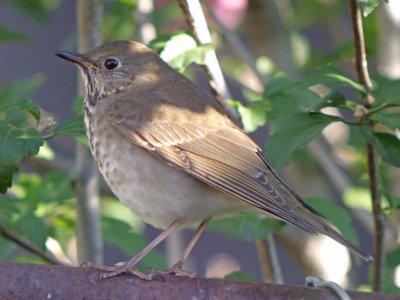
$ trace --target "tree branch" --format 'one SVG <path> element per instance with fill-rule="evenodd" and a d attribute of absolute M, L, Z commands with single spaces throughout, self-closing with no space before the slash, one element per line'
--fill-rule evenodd
<path fill-rule="evenodd" d="M 88 158 L 89 154 L 87 148 L 77 142 L 76 149 L 76 156 L 75 169 L 77 180 L 76 190 L 77 198 L 77 212 L 78 216 L 77 223 L 77 238 L 78 260 L 80 262 L 91 260 L 97 264 L 101 264 L 103 259 L 103 242 L 100 221 L 100 213 L 99 176 L 98 171 L 93 159 Z M 86 52 L 101 44 L 101 30 L 103 10 L 103 0 L 77 0 L 77 7 L 78 48 L 79 52 Z M 82 96 L 83 92 L 82 80 L 79 80 L 78 94 Z"/>
<path fill-rule="evenodd" d="M 178 276 L 164 275 L 155 276 L 152 281 L 144 281 L 132 275 L 125 274 L 110 278 L 98 280 L 100 272 L 92 269 L 62 266 L 50 266 L 27 264 L 8 263 L 0 262 L 0 299 L 167 299 L 255 299 L 305 299 L 314 300 L 318 299 L 335 300 L 339 298 L 330 288 L 313 288 L 302 286 L 296 286 L 269 284 L 261 284 L 238 282 L 215 279 L 204 279 L 200 278 L 192 279 Z M 392 296 L 352 291 L 348 291 L 349 296 L 353 299 L 374 300 L 396 300 L 398 296 Z"/>
<path fill-rule="evenodd" d="M 380 291 L 382 285 L 383 261 L 383 246 L 384 232 L 383 217 L 381 209 L 380 194 L 378 184 L 378 172 L 376 154 L 374 149 L 371 144 L 367 143 L 366 146 L 368 170 L 369 182 L 369 187 L 371 195 L 374 221 L 374 265 L 372 286 L 374 291 Z M 355 56 L 355 68 L 357 72 L 358 80 L 365 88 L 367 94 L 362 96 L 362 100 L 366 109 L 370 108 L 373 105 L 374 99 L 371 93 L 372 85 L 369 75 L 367 65 L 362 24 L 361 13 L 357 0 L 350 0 L 350 7 L 354 42 Z"/>
<path fill-rule="evenodd" d="M 257 251 L 264 283 L 277 283 L 281 284 L 284 282 L 277 254 L 275 243 L 275 238 L 271 232 L 268 236 L 267 240 L 256 240 L 256 247 Z"/>

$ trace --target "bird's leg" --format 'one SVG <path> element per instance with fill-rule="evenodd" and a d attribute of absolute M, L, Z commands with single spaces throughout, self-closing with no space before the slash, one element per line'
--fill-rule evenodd
<path fill-rule="evenodd" d="M 183 270 L 183 266 L 192 250 L 204 231 L 211 220 L 211 218 L 206 218 L 208 219 L 203 220 L 199 226 L 198 227 L 194 235 L 188 245 L 184 251 L 184 253 L 180 260 L 175 264 L 168 270 L 165 272 L 168 274 L 174 274 L 182 276 L 184 276 L 192 278 L 196 277 L 198 275 L 196 273 Z"/>
<path fill-rule="evenodd" d="M 107 278 L 115 276 L 122 273 L 129 273 L 135 275 L 140 278 L 146 280 L 150 280 L 151 276 L 138 271 L 136 268 L 137 264 L 152 250 L 161 242 L 173 231 L 182 225 L 185 222 L 182 220 L 176 220 L 170 224 L 165 230 L 143 249 L 143 250 L 130 260 L 118 266 L 102 268 L 102 267 L 99 268 L 95 266 L 93 267 L 100 269 L 107 271 L 107 272 L 100 275 L 101 278 Z"/>

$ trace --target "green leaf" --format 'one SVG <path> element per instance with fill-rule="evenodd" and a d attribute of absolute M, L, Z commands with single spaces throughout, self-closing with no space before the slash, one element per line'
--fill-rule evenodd
<path fill-rule="evenodd" d="M 43 144 L 43 140 L 39 132 L 32 128 L 28 128 L 24 129 L 15 127 L 7 123 L 0 121 L 0 192 L 4 192 L 11 186 L 13 174 L 19 169 L 19 166 L 23 158 L 27 156 L 31 156 L 37 154 L 41 145 Z"/>
<path fill-rule="evenodd" d="M 13 198 L 7 197 L 2 197 L 2 199 L 0 202 L 0 222 L 4 222 L 5 219 L 10 220 L 12 215 L 14 214 L 18 214 L 20 211 L 20 204 L 18 200 Z"/>
<path fill-rule="evenodd" d="M 384 103 L 389 104 L 396 104 L 400 105 L 400 80 L 392 80 L 382 76 L 373 78 L 373 88 L 372 93 L 374 97 L 375 101 L 374 107 Z"/>
<path fill-rule="evenodd" d="M 340 70 L 331 65 L 327 65 L 320 67 L 316 68 L 313 72 L 296 81 L 293 85 L 289 87 L 289 90 L 295 90 L 307 87 L 311 87 L 318 84 L 323 84 L 331 88 L 346 87 L 354 89 L 360 92 L 365 93 L 365 88 L 360 84 L 344 75 Z"/>
<path fill-rule="evenodd" d="M 46 226 L 42 219 L 37 217 L 30 212 L 24 215 L 19 218 L 14 226 L 23 236 L 32 242 L 42 250 L 46 249 L 45 243 L 47 239 L 48 235 L 48 231 Z"/>
<path fill-rule="evenodd" d="M 166 42 L 163 51 L 160 52 L 160 57 L 167 62 L 174 68 L 183 71 L 186 67 L 192 63 L 203 64 L 206 54 L 212 49 L 212 45 L 205 45 L 197 46 L 197 44 L 193 37 L 185 33 L 180 33 L 172 36 L 168 42 Z"/>
<path fill-rule="evenodd" d="M 82 115 L 75 116 L 63 122 L 58 126 L 54 129 L 53 135 L 61 135 L 59 134 L 70 136 L 72 137 L 83 144 L 87 146 L 89 144 L 88 143 L 83 120 L 83 115 L 81 114 Z"/>
<path fill-rule="evenodd" d="M 32 190 L 28 191 L 26 197 L 29 201 L 45 203 L 46 202 L 56 203 L 60 204 L 74 197 L 74 193 L 72 189 L 72 184 L 70 176 L 66 172 L 62 171 L 53 171 L 45 174 L 38 185 Z"/>
<path fill-rule="evenodd" d="M 136 233 L 143 233 L 145 229 L 145 224 L 141 218 L 137 215 L 132 213 L 129 209 L 119 201 L 117 199 L 109 197 L 102 197 L 102 216 L 112 218 L 121 221 L 130 225 L 132 230 Z"/>
<path fill-rule="evenodd" d="M 400 247 L 398 246 L 393 249 L 389 250 L 385 259 L 385 263 L 386 265 L 392 267 L 390 268 L 394 268 L 399 265 L 400 265 Z"/>
<path fill-rule="evenodd" d="M 382 111 L 375 114 L 375 117 L 378 122 L 394 130 L 399 129 L 400 129 L 400 113 L 390 113 Z"/>
<path fill-rule="evenodd" d="M 78 96 L 73 100 L 72 107 L 72 111 L 77 115 L 81 115 L 83 111 L 84 103 L 84 97 L 82 96 Z"/>
<path fill-rule="evenodd" d="M 264 216 L 251 213 L 240 213 L 233 217 L 222 218 L 213 220 L 210 225 L 210 228 L 220 231 L 235 237 L 249 239 L 249 240 L 266 239 L 270 233 L 280 230 L 285 224 L 283 221 L 277 220 L 273 218 L 269 218 Z"/>
<path fill-rule="evenodd" d="M 392 196 L 389 198 L 390 203 L 389 201 L 389 207 L 392 209 L 399 209 L 400 207 L 400 197 Z"/>
<path fill-rule="evenodd" d="M 371 131 L 368 127 L 364 126 L 360 128 L 363 135 L 366 139 L 374 148 L 382 158 L 385 161 L 393 166 L 400 167 L 400 140 L 395 136 L 391 134 Z"/>
<path fill-rule="evenodd" d="M 330 107 L 341 108 L 350 110 L 354 111 L 357 105 L 354 101 L 349 100 L 345 98 L 345 96 L 341 93 L 335 90 L 332 90 L 325 95 L 321 97 L 321 101 L 311 108 L 310 111 L 314 112 L 319 111 L 324 108 L 326 107 Z"/>
<path fill-rule="evenodd" d="M 255 280 L 255 278 L 249 273 L 242 271 L 235 271 L 231 273 L 226 275 L 224 278 L 226 280 L 234 281 L 249 282 L 254 282 Z"/>
<path fill-rule="evenodd" d="M 272 109 L 268 114 L 268 119 L 274 122 L 284 116 L 306 110 L 308 111 L 313 110 L 327 106 L 344 107 L 352 109 L 355 105 L 350 101 L 346 101 L 343 96 L 334 89 L 339 88 L 350 88 L 361 92 L 365 92 L 363 86 L 347 77 L 337 69 L 331 65 L 327 65 L 317 68 L 307 75 L 300 79 L 295 81 L 289 78 L 284 73 L 277 73 L 270 81 L 265 88 L 263 96 L 264 100 L 270 102 Z M 329 89 L 326 95 L 320 95 L 310 89 L 312 87 L 319 84 L 325 84 Z"/>
<path fill-rule="evenodd" d="M 345 237 L 356 245 L 360 244 L 359 243 L 359 238 L 355 230 L 352 222 L 352 218 L 349 212 L 338 206 L 332 202 L 325 199 L 314 197 L 308 197 L 304 199 L 306 203 L 310 205 L 314 208 L 330 221 L 333 225 L 339 229 L 339 230 Z"/>
<path fill-rule="evenodd" d="M 263 95 L 265 98 L 268 97 L 284 92 L 294 81 L 287 76 L 287 75 L 282 72 L 277 72 L 271 79 L 268 83 L 264 90 L 264 94 Z"/>
<path fill-rule="evenodd" d="M 392 294 L 397 294 L 397 296 L 400 292 L 400 288 L 393 282 L 393 274 L 395 273 L 395 269 L 400 265 L 400 247 L 396 247 L 387 251 L 384 262 L 385 262 L 384 276 L 383 285 L 383 289 L 385 293 Z"/>
<path fill-rule="evenodd" d="M 104 17 L 103 28 L 103 34 L 105 40 L 122 40 L 131 39 L 135 34 L 135 29 L 134 25 L 132 21 L 132 16 L 136 11 L 136 1 L 127 0 L 125 1 L 109 1 L 107 4 L 108 8 L 106 13 Z"/>
<path fill-rule="evenodd" d="M 335 67 L 331 65 L 326 65 L 317 68 L 313 70 L 310 74 L 304 76 L 300 79 L 295 81 L 289 78 L 283 73 L 277 73 L 271 80 L 266 87 L 264 93 L 264 97 L 270 97 L 280 93 L 286 93 L 297 92 L 302 90 L 307 89 L 318 84 L 326 84 L 329 88 L 346 87 L 352 88 L 361 92 L 365 92 L 364 87 L 351 79 L 347 77 Z"/>
<path fill-rule="evenodd" d="M 269 138 L 266 145 L 267 157 L 272 166 L 277 169 L 280 169 L 288 164 L 291 156 L 294 151 L 306 145 L 319 135 L 326 126 L 334 122 L 343 121 L 340 118 L 320 113 L 298 113 L 296 114 L 288 115 L 277 123 L 274 131 Z"/>
<path fill-rule="evenodd" d="M 14 32 L 10 30 L 6 27 L 4 26 L 0 26 L 0 42 L 23 42 L 28 41 L 30 40 L 29 36 L 23 33 L 18 32 Z"/>
<path fill-rule="evenodd" d="M 275 232 L 281 229 L 286 224 L 282 221 L 262 216 L 258 216 L 254 218 L 245 218 L 241 223 L 240 232 L 248 239 L 253 240 L 262 239 L 266 239 L 270 233 Z"/>
<path fill-rule="evenodd" d="M 103 215 L 102 220 L 103 235 L 107 243 L 114 245 L 122 249 L 126 254 L 130 256 L 134 256 L 146 247 L 148 243 L 144 236 L 133 232 L 129 224 L 119 220 L 109 217 L 104 217 Z M 156 251 L 152 251 L 143 258 L 143 262 L 147 267 L 164 268 L 166 267 L 166 263 Z"/>
<path fill-rule="evenodd" d="M 38 122 L 40 119 L 40 109 L 29 99 L 20 99 L 22 100 L 10 101 L 0 101 L 0 111 L 5 111 L 11 109 L 17 108 L 24 111 L 30 113 Z"/>
<path fill-rule="evenodd" d="M 291 87 L 295 82 L 282 73 L 277 73 L 270 81 L 264 90 L 263 101 L 269 104 L 271 108 L 267 112 L 267 116 L 270 121 L 274 122 L 287 115 L 297 113 L 301 111 L 300 109 L 303 108 L 307 109 L 315 105 L 320 101 L 320 96 L 308 89 L 308 87 L 293 90 Z"/>
<path fill-rule="evenodd" d="M 366 17 L 376 9 L 383 0 L 358 0 L 363 16 Z M 387 2 L 387 0 L 384 1 Z"/>

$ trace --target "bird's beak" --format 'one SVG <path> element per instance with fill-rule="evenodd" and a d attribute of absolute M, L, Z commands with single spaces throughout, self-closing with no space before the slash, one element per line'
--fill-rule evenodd
<path fill-rule="evenodd" d="M 64 59 L 72 62 L 83 68 L 87 69 L 91 68 L 92 69 L 99 70 L 99 67 L 93 62 L 92 62 L 82 55 L 77 53 L 65 51 L 59 51 L 54 54 Z"/>

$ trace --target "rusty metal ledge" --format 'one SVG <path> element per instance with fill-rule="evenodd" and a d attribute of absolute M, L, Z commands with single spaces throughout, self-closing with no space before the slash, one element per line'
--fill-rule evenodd
<path fill-rule="evenodd" d="M 100 272 L 92 269 L 64 266 L 54 266 L 0 262 L 0 299 L 161 299 L 165 300 L 172 299 L 176 300 L 183 299 L 233 299 L 317 299 L 338 300 L 337 296 L 327 288 L 311 288 L 303 286 L 298 286 L 236 282 L 217 279 L 202 278 L 198 279 L 192 279 L 174 276 L 157 276 L 151 281 L 143 281 L 131 275 L 122 275 L 115 277 L 101 280 L 97 278 Z M 367 300 L 391 300 L 400 299 L 400 296 L 366 293 L 350 291 L 349 295 L 354 300 L 360 299 Z"/>

